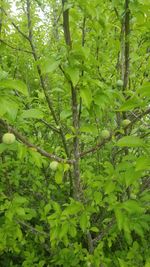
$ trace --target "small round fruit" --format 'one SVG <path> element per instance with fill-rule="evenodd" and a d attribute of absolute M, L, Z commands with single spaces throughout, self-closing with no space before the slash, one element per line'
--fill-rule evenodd
<path fill-rule="evenodd" d="M 122 87 L 123 85 L 123 81 L 121 80 L 117 80 L 117 85 L 118 87 Z"/>
<path fill-rule="evenodd" d="M 16 139 L 14 134 L 12 133 L 5 133 L 2 138 L 3 143 L 6 144 L 12 144 L 15 142 L 15 138 Z"/>
<path fill-rule="evenodd" d="M 36 84 L 38 81 L 38 79 L 35 78 L 34 81 Z"/>
<path fill-rule="evenodd" d="M 108 139 L 110 136 L 110 132 L 107 130 L 103 130 L 101 133 L 101 135 L 103 139 Z"/>
<path fill-rule="evenodd" d="M 54 171 L 56 171 L 58 167 L 58 162 L 56 161 L 52 161 L 50 164 L 50 169 Z"/>
<path fill-rule="evenodd" d="M 129 119 L 126 119 L 122 121 L 122 126 L 124 127 L 128 126 L 131 122 Z"/>

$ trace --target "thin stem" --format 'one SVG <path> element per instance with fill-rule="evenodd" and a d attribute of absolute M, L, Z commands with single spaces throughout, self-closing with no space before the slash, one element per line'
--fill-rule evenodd
<path fill-rule="evenodd" d="M 38 120 L 44 124 L 53 131 L 59 133 L 60 135 L 60 133 L 59 129 L 56 128 L 43 119 Z"/>
<path fill-rule="evenodd" d="M 126 89 L 129 81 L 129 62 L 130 58 L 129 60 L 130 44 L 129 40 L 130 28 L 130 11 L 129 6 L 130 0 L 125 0 L 125 20 L 124 24 L 125 34 L 125 47 L 124 56 L 125 60 L 124 77 L 124 90 Z"/>
<path fill-rule="evenodd" d="M 43 231 L 38 230 L 29 224 L 24 222 L 20 220 L 16 220 L 16 222 L 23 226 L 27 228 L 33 233 L 43 235 L 48 237 L 49 236 L 48 233 L 47 233 Z"/>
<path fill-rule="evenodd" d="M 30 54 L 34 53 L 31 51 L 26 50 L 15 47 L 13 45 L 9 44 L 3 40 L 1 38 L 0 41 L 1 42 L 12 49 L 17 51 L 24 52 Z"/>
<path fill-rule="evenodd" d="M 48 106 L 54 120 L 57 126 L 59 126 L 59 129 L 62 141 L 67 157 L 69 158 L 70 154 L 67 145 L 64 133 L 63 132 L 62 127 L 61 127 L 58 119 L 53 108 L 53 105 L 48 93 L 41 70 L 40 66 L 37 63 L 37 70 L 40 80 L 41 86 L 43 90 Z M 27 0 L 27 12 L 28 26 L 29 36 L 28 38 L 31 48 L 35 62 L 39 61 L 38 60 L 38 56 L 37 56 L 35 47 L 33 43 L 33 37 L 32 24 L 30 10 L 30 0 Z"/>

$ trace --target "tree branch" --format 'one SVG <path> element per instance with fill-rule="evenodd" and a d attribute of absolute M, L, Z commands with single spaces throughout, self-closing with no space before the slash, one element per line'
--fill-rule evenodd
<path fill-rule="evenodd" d="M 45 97 L 46 100 L 50 111 L 55 122 L 58 127 L 59 125 L 59 130 L 61 137 L 62 141 L 65 151 L 66 154 L 69 159 L 70 155 L 67 145 L 64 133 L 63 132 L 62 127 L 61 127 L 57 117 L 53 108 L 53 105 L 48 93 L 47 89 L 45 85 L 44 78 L 43 78 L 40 66 L 37 63 L 37 70 L 40 80 L 41 86 L 43 90 Z M 32 51 L 35 62 L 39 61 L 38 60 L 38 56 L 37 56 L 35 48 L 33 42 L 33 38 L 32 25 L 31 21 L 30 6 L 30 0 L 27 0 L 27 14 L 28 24 L 29 38 L 28 38 Z"/>
<path fill-rule="evenodd" d="M 74 176 L 74 185 L 73 183 L 74 196 L 76 199 L 80 199 L 81 192 L 80 183 L 80 176 L 79 157 L 79 123 L 78 110 L 77 91 L 75 87 L 73 86 L 72 81 L 69 80 L 70 85 L 71 89 L 72 107 L 72 121 L 73 127 L 75 131 L 75 136 L 73 140 L 73 146 L 74 162 L 73 166 Z M 72 44 L 70 31 L 69 18 L 69 9 L 65 10 L 64 11 L 64 6 L 66 2 L 67 4 L 67 0 L 62 0 L 63 14 L 63 24 L 64 36 L 66 44 L 70 49 L 72 48 Z"/>
<path fill-rule="evenodd" d="M 2 124 L 2 126 L 14 134 L 16 137 L 17 138 L 28 147 L 29 147 L 33 148 L 43 156 L 48 157 L 46 158 L 52 159 L 58 162 L 73 164 L 74 160 L 64 159 L 57 156 L 53 154 L 48 153 L 48 152 L 43 149 L 39 147 L 34 144 L 30 143 L 25 136 L 24 136 L 16 129 L 10 125 L 5 121 L 1 119 L 0 120 L 0 124 Z"/>
<path fill-rule="evenodd" d="M 67 0 L 62 0 L 63 12 L 63 25 L 64 33 L 65 41 L 69 48 L 73 47 L 72 46 L 71 37 L 69 25 L 69 9 L 64 10 L 65 3 L 67 3 Z"/>
<path fill-rule="evenodd" d="M 102 147 L 112 139 L 112 136 L 118 136 L 118 133 L 116 128 L 114 131 L 114 134 L 110 134 L 112 135 L 108 138 L 110 139 L 104 140 L 103 140 L 95 146 L 87 150 L 82 152 L 81 154 L 80 152 L 80 156 L 81 158 L 90 153 L 94 153 L 95 152 Z M 148 109 L 147 110 L 140 114 L 135 118 L 131 121 L 131 123 L 124 128 L 126 130 L 132 126 L 135 122 L 139 120 L 146 115 L 150 113 L 150 108 Z"/>

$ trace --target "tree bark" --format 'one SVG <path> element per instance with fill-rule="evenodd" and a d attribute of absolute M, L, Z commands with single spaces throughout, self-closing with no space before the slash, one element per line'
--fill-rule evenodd
<path fill-rule="evenodd" d="M 73 183 L 73 190 L 74 196 L 76 199 L 80 199 L 81 194 L 80 181 L 80 169 L 79 162 L 80 158 L 79 153 L 79 123 L 78 108 L 77 91 L 75 87 L 73 85 L 71 81 L 69 81 L 71 89 L 72 109 L 72 122 L 75 132 L 75 136 L 73 140 L 73 153 L 74 157 L 73 172 L 74 176 Z M 62 0 L 63 12 L 63 24 L 64 36 L 66 44 L 71 51 L 72 45 L 71 36 L 70 32 L 69 17 L 69 9 L 64 10 L 65 3 L 67 3 L 67 1 L 66 0 Z"/>

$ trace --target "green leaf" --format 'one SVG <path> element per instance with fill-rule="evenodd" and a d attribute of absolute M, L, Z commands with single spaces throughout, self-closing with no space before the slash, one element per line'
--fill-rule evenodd
<path fill-rule="evenodd" d="M 99 231 L 100 230 L 96 227 L 94 226 L 90 228 L 90 231 L 98 233 Z"/>
<path fill-rule="evenodd" d="M 62 120 L 64 120 L 71 117 L 72 112 L 69 110 L 63 110 L 60 114 L 61 121 Z"/>
<path fill-rule="evenodd" d="M 66 134 L 65 136 L 67 141 L 68 140 L 69 140 L 75 137 L 75 135 L 70 134 Z"/>
<path fill-rule="evenodd" d="M 133 97 L 131 98 L 124 103 L 119 109 L 119 111 L 126 111 L 131 110 L 137 107 L 139 107 L 143 105 L 143 102 L 139 99 L 137 97 Z"/>
<path fill-rule="evenodd" d="M 0 143 L 0 154 L 4 152 L 7 148 L 7 145 L 3 144 L 4 143 Z"/>
<path fill-rule="evenodd" d="M 63 236 L 64 238 L 65 234 L 66 236 L 69 229 L 69 225 L 68 222 L 64 222 L 61 227 L 60 234 L 59 233 L 59 237 L 61 240 Z"/>
<path fill-rule="evenodd" d="M 25 210 L 25 209 L 21 207 L 17 207 L 16 212 L 16 214 L 22 217 L 24 217 L 26 215 Z"/>
<path fill-rule="evenodd" d="M 150 157 L 143 156 L 139 158 L 136 163 L 136 171 L 143 170 L 150 170 Z"/>
<path fill-rule="evenodd" d="M 150 6 L 149 1 L 145 0 L 139 0 L 139 4 L 140 3 L 143 5 L 145 5 L 149 7 Z"/>
<path fill-rule="evenodd" d="M 43 118 L 43 114 L 41 110 L 37 109 L 31 109 L 23 111 L 23 113 L 21 115 L 22 118 L 27 119 L 33 118 L 38 119 Z"/>
<path fill-rule="evenodd" d="M 0 81 L 0 88 L 6 88 L 11 90 L 12 89 L 16 90 L 23 94 L 27 96 L 28 95 L 28 91 L 27 87 L 24 82 L 23 82 L 19 80 L 7 79 L 9 80 L 4 80 Z"/>
<path fill-rule="evenodd" d="M 58 169 L 56 172 L 55 176 L 55 180 L 58 185 L 62 184 L 63 176 L 63 170 L 62 169 Z"/>
<path fill-rule="evenodd" d="M 120 267 L 127 267 L 126 261 L 123 260 L 119 258 L 118 259 Z"/>
<path fill-rule="evenodd" d="M 122 211 L 120 210 L 122 209 L 116 208 L 115 210 L 115 214 L 118 227 L 119 230 L 122 230 L 123 229 L 124 219 L 124 215 Z"/>
<path fill-rule="evenodd" d="M 84 125 L 80 128 L 81 132 L 89 133 L 95 136 L 99 135 L 98 134 L 98 130 L 96 126 L 92 125 L 88 124 L 90 125 L 87 124 L 86 126 L 86 124 Z"/>
<path fill-rule="evenodd" d="M 65 2 L 64 5 L 63 11 L 65 11 L 73 7 L 73 3 L 69 3 Z"/>
<path fill-rule="evenodd" d="M 139 236 L 144 237 L 144 232 L 141 226 L 140 225 L 140 224 L 134 222 L 134 224 L 133 228 L 136 234 L 137 233 Z"/>
<path fill-rule="evenodd" d="M 89 224 L 89 220 L 86 212 L 83 212 L 85 213 L 81 213 L 83 214 L 81 215 L 79 223 L 81 228 L 84 233 L 87 228 Z"/>
<path fill-rule="evenodd" d="M 74 215 L 81 211 L 82 209 L 82 204 L 77 202 L 73 203 L 75 202 L 72 203 L 67 207 L 66 208 L 63 212 L 63 214 L 68 215 Z"/>
<path fill-rule="evenodd" d="M 69 67 L 71 68 L 68 68 L 66 72 L 69 76 L 72 82 L 74 87 L 76 86 L 79 80 L 79 69 L 73 68 Z"/>
<path fill-rule="evenodd" d="M 46 215 L 48 214 L 51 209 L 52 208 L 50 203 L 46 204 L 44 207 L 44 211 Z"/>
<path fill-rule="evenodd" d="M 138 137 L 132 136 L 126 136 L 118 140 L 119 141 L 115 144 L 118 146 L 123 147 L 141 147 L 145 145 L 143 141 L 143 140 Z"/>
<path fill-rule="evenodd" d="M 130 213 L 143 213 L 144 209 L 145 208 L 142 208 L 136 200 L 128 200 L 122 204 L 122 207 Z"/>
<path fill-rule="evenodd" d="M 36 150 L 36 149 L 31 147 L 31 149 L 30 147 L 28 151 L 30 155 L 30 159 L 32 163 L 33 165 L 34 163 L 37 167 L 41 167 L 42 163 L 42 158 L 41 154 L 39 154 Z"/>
<path fill-rule="evenodd" d="M 8 119 L 12 121 L 14 121 L 16 118 L 18 111 L 19 107 L 18 103 L 15 102 L 17 101 L 14 101 L 7 96 L 0 95 L 0 116 L 6 116 L 7 118 Z"/>
<path fill-rule="evenodd" d="M 18 158 L 22 160 L 23 159 L 26 157 L 27 153 L 27 147 L 26 147 L 20 143 L 18 145 L 18 155 L 17 153 Z"/>
<path fill-rule="evenodd" d="M 94 199 L 96 203 L 96 204 L 100 204 L 102 201 L 102 193 L 100 192 L 94 192 Z"/>
<path fill-rule="evenodd" d="M 100 107 L 103 108 L 105 107 L 109 100 L 108 96 L 104 93 L 101 92 L 101 93 L 96 94 L 94 97 L 94 103 Z"/>
<path fill-rule="evenodd" d="M 0 104 L 0 116 L 2 117 L 7 111 L 8 102 L 4 99 L 4 97 L 0 95 L 1 100 L 0 101 L 1 101 Z"/>
<path fill-rule="evenodd" d="M 114 182 L 113 181 L 110 181 L 106 182 L 106 183 L 104 187 L 105 193 L 108 194 L 109 194 L 115 190 L 115 186 L 116 187 Z"/>
<path fill-rule="evenodd" d="M 3 71 L 1 67 L 0 68 L 0 80 L 2 80 L 6 78 L 7 78 L 8 74 L 7 72 Z"/>
<path fill-rule="evenodd" d="M 148 83 L 145 83 L 141 86 L 143 87 L 141 87 L 136 91 L 143 97 L 148 97 L 146 96 L 150 97 L 150 83 L 146 82 Z"/>
<path fill-rule="evenodd" d="M 17 194 L 16 194 L 14 198 L 13 199 L 13 203 L 21 205 L 22 204 L 28 203 L 28 202 L 27 198 L 21 196 Z"/>
<path fill-rule="evenodd" d="M 69 228 L 69 232 L 70 236 L 74 238 L 75 236 L 76 238 L 77 232 L 76 227 L 74 225 L 70 224 Z"/>
<path fill-rule="evenodd" d="M 148 259 L 147 259 L 144 267 L 150 267 L 150 258 Z"/>
<path fill-rule="evenodd" d="M 42 260 L 38 263 L 38 267 L 43 267 L 46 263 L 46 261 L 44 260 Z"/>
<path fill-rule="evenodd" d="M 83 102 L 88 109 L 90 108 L 92 101 L 92 94 L 90 89 L 88 88 L 82 88 L 80 92 L 80 95 L 83 101 Z"/>
<path fill-rule="evenodd" d="M 49 58 L 51 59 L 43 60 L 42 65 L 41 69 L 42 67 L 42 72 L 43 74 L 50 73 L 54 72 L 58 67 L 60 63 L 60 60 L 56 60 L 55 58 Z"/>
<path fill-rule="evenodd" d="M 10 151 L 16 151 L 18 148 L 17 142 L 12 143 L 14 144 L 8 144 L 10 145 L 1 143 L 0 146 L 0 153 L 2 153 L 7 150 Z"/>

